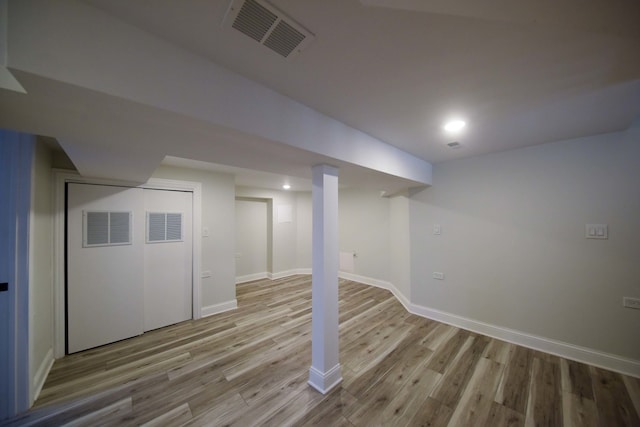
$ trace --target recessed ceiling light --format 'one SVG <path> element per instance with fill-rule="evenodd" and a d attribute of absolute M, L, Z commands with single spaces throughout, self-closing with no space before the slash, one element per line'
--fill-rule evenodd
<path fill-rule="evenodd" d="M 459 132 L 464 128 L 465 128 L 466 124 L 464 121 L 457 119 L 456 120 L 452 120 L 448 122 L 443 126 L 444 130 L 450 133 L 455 133 Z"/>
<path fill-rule="evenodd" d="M 285 190 L 288 190 L 292 187 L 288 184 L 285 184 L 281 187 Z"/>

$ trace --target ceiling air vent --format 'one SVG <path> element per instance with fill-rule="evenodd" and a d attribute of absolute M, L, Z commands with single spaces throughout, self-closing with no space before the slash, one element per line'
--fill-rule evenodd
<path fill-rule="evenodd" d="M 462 146 L 459 142 L 455 141 L 453 142 L 447 143 L 447 145 L 449 148 L 456 149 L 463 147 Z"/>
<path fill-rule="evenodd" d="M 294 57 L 314 40 L 315 36 L 303 27 L 285 15 L 275 7 L 263 0 L 232 0 L 224 20 L 224 26 L 233 28 L 237 30 L 285 58 L 290 59 Z"/>

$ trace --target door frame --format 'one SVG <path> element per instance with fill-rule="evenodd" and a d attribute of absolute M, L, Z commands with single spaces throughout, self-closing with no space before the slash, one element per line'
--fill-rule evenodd
<path fill-rule="evenodd" d="M 192 206 L 193 221 L 192 242 L 192 316 L 194 320 L 202 318 L 201 295 L 201 226 L 202 184 L 197 182 L 152 178 L 144 184 L 133 183 L 124 181 L 86 178 L 72 171 L 53 169 L 55 186 L 54 193 L 55 203 L 54 226 L 54 354 L 55 358 L 65 357 L 66 323 L 65 258 L 66 254 L 65 247 L 66 183 L 73 183 L 103 185 L 112 185 L 125 187 L 162 190 L 186 191 L 193 193 Z"/>

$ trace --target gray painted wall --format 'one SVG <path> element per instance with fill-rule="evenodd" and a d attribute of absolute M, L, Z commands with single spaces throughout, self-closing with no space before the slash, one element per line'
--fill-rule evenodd
<path fill-rule="evenodd" d="M 356 252 L 357 256 L 354 261 L 354 274 L 384 281 L 390 281 L 389 268 L 390 241 L 389 236 L 390 225 L 389 198 L 380 197 L 380 193 L 376 191 L 356 189 L 341 189 L 339 193 L 339 251 L 344 252 Z"/>
<path fill-rule="evenodd" d="M 311 192 L 298 192 L 296 195 L 296 264 L 299 268 L 311 270 L 312 266 L 312 199 Z"/>
<path fill-rule="evenodd" d="M 410 200 L 411 240 L 411 298 L 413 303 L 487 323 L 635 359 L 640 361 L 640 311 L 622 308 L 622 296 L 640 296 L 640 132 L 629 131 L 549 144 L 439 164 L 434 167 L 433 186 L 414 195 Z M 586 223 L 605 223 L 609 225 L 609 240 L 589 240 L 584 237 Z M 442 236 L 433 236 L 432 225 L 442 224 Z M 445 273 L 445 281 L 431 279 L 434 271 Z"/>
<path fill-rule="evenodd" d="M 401 194 L 390 198 L 389 203 L 390 226 L 389 231 L 389 271 L 390 281 L 407 300 L 411 300 L 411 273 L 410 240 L 411 236 L 410 231 L 410 221 L 409 198 L 407 194 Z"/>
<path fill-rule="evenodd" d="M 268 211 L 269 203 L 263 199 L 236 199 L 235 203 L 236 221 L 236 230 L 235 234 L 236 244 L 236 251 L 235 255 L 236 263 L 236 277 L 246 276 L 254 274 L 267 273 L 268 269 Z"/>
<path fill-rule="evenodd" d="M 294 192 L 271 190 L 246 187 L 236 187 L 236 197 L 246 197 L 266 199 L 271 201 L 272 236 L 271 261 L 272 273 L 276 274 L 290 271 L 297 268 L 296 261 L 296 201 Z M 292 213 L 292 218 L 291 222 L 280 222 L 278 218 L 278 209 L 282 206 L 290 206 Z"/>
<path fill-rule="evenodd" d="M 390 238 L 391 222 L 390 199 L 381 197 L 379 192 L 370 190 L 354 189 L 340 189 L 339 194 L 339 251 L 344 252 L 356 252 L 357 256 L 354 261 L 354 274 L 379 281 L 388 281 L 392 279 L 390 271 L 390 263 L 391 251 L 396 249 Z M 296 196 L 296 203 L 297 233 L 296 237 L 297 247 L 296 260 L 298 268 L 311 269 L 312 253 L 312 226 L 311 222 L 312 208 L 311 192 L 299 192 Z M 408 228 L 408 208 L 405 221 Z"/>

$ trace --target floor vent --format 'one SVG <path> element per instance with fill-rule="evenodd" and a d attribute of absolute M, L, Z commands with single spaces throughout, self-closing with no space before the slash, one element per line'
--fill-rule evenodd
<path fill-rule="evenodd" d="M 237 30 L 283 57 L 291 60 L 314 40 L 315 36 L 299 24 L 295 22 L 269 3 L 263 0 L 232 0 L 224 20 L 224 26 Z"/>

